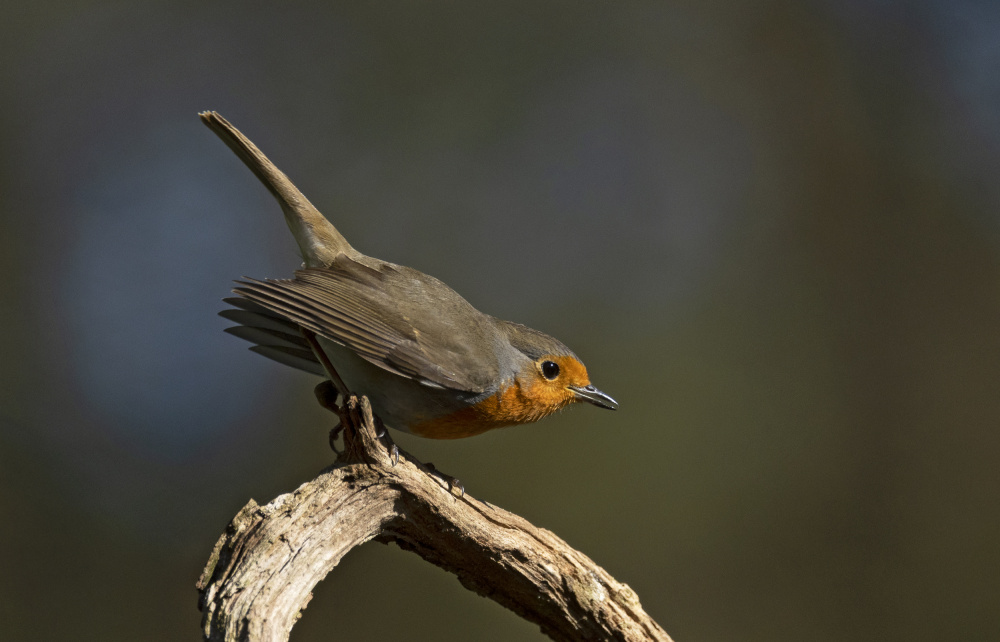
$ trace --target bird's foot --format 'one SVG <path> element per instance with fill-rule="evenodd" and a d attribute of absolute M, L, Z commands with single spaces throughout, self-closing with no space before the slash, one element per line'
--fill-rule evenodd
<path fill-rule="evenodd" d="M 330 380 L 324 380 L 313 389 L 318 402 L 322 407 L 335 414 L 340 415 L 341 409 L 337 403 L 338 395 L 338 390 Z"/>
<path fill-rule="evenodd" d="M 338 395 L 338 391 L 332 382 L 328 380 L 324 380 L 314 388 L 314 393 L 320 405 L 327 410 L 339 416 L 341 415 L 342 410 L 337 403 Z M 339 457 L 343 452 L 337 449 L 335 443 L 338 437 L 343 431 L 343 425 L 341 421 L 329 431 L 329 446 Z"/>
<path fill-rule="evenodd" d="M 331 380 L 324 380 L 315 387 L 314 392 L 318 402 L 324 408 L 341 417 L 341 421 L 329 432 L 329 446 L 339 456 L 343 453 L 336 448 L 335 442 L 344 430 L 343 421 L 344 409 L 336 403 L 340 394 L 337 387 Z M 376 423 L 376 437 L 384 443 L 393 466 L 397 464 L 400 458 L 399 448 L 393 441 L 385 425 L 378 416 L 374 415 L 374 419 Z"/>
<path fill-rule="evenodd" d="M 400 457 L 398 447 L 391 438 L 386 427 L 380 418 L 376 415 L 374 417 L 376 424 L 376 437 L 384 442 L 389 453 L 390 460 L 394 467 L 398 462 Z"/>
<path fill-rule="evenodd" d="M 328 440 L 329 438 L 329 445 L 331 449 L 338 457 L 342 454 L 342 451 L 338 450 L 336 446 L 336 441 L 339 436 L 343 431 L 343 424 L 338 422 L 338 424 L 330 430 Z"/>

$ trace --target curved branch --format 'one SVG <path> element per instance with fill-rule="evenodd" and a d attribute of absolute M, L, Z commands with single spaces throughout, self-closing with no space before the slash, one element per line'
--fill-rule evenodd
<path fill-rule="evenodd" d="M 456 575 L 465 587 L 489 598 L 540 626 L 542 631 L 555 640 L 671 640 L 664 630 L 644 612 L 635 593 L 551 532 L 538 528 L 516 515 L 470 497 L 450 492 L 449 480 L 402 452 L 395 466 L 379 440 L 368 400 L 351 397 L 340 413 L 345 430 L 345 450 L 333 466 L 292 493 L 281 495 L 263 507 L 252 500 L 240 511 L 220 537 L 198 584 L 205 640 L 285 641 L 311 596 L 311 592 L 349 550 L 372 539 L 391 542 Z"/>

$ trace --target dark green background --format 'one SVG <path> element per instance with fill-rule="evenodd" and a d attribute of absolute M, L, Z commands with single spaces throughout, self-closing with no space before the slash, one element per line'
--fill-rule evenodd
<path fill-rule="evenodd" d="M 548 331 L 570 345 L 587 363 L 595 383 L 622 402 L 618 414 L 577 406 L 545 421 L 455 443 L 398 437 L 401 446 L 463 480 L 468 492 L 551 529 L 637 591 L 646 610 L 678 640 L 991 640 L 1000 637 L 1000 465 L 1000 110 L 1000 10 L 995 2 L 816 2 L 475 3 L 248 3 L 7 2 L 0 11 L 0 632 L 4 640 L 196 640 L 199 624 L 194 583 L 220 531 L 248 498 L 265 502 L 311 478 L 332 460 L 324 442 L 331 420 L 312 400 L 313 379 L 250 354 L 216 315 L 234 277 L 288 276 L 300 263 L 275 202 L 195 114 L 217 109 L 256 141 L 361 251 L 437 275 L 485 311 Z M 373 543 L 351 553 L 317 591 L 292 640 L 538 640 L 539 631 L 414 556 Z"/>

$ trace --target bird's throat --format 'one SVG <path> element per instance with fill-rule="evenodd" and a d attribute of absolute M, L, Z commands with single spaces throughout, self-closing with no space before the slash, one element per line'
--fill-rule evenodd
<path fill-rule="evenodd" d="M 571 394 L 560 394 L 542 386 L 524 387 L 516 380 L 499 391 L 475 404 L 444 416 L 422 422 L 410 427 L 410 432 L 425 437 L 439 439 L 453 439 L 473 436 L 495 428 L 534 422 L 558 410 L 572 402 L 573 398 Z"/>

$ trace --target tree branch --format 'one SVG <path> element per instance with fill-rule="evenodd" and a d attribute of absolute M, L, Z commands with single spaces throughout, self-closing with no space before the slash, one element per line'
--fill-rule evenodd
<path fill-rule="evenodd" d="M 292 493 L 281 495 L 263 507 L 252 500 L 237 514 L 218 541 L 198 584 L 205 640 L 285 641 L 315 587 L 349 550 L 374 538 L 383 543 L 393 542 L 457 576 L 463 586 L 493 600 L 538 625 L 553 640 L 671 640 L 664 630 L 644 612 L 635 593 L 551 532 L 538 528 L 516 515 L 470 497 L 450 492 L 449 480 L 402 452 L 395 466 L 381 443 L 368 400 L 351 397 L 339 412 L 345 435 L 345 449 L 333 466 Z"/>

